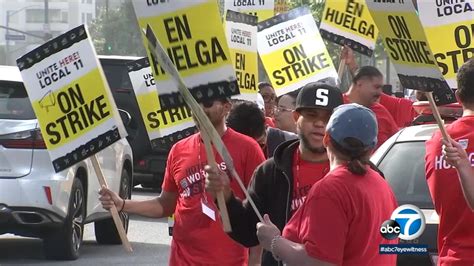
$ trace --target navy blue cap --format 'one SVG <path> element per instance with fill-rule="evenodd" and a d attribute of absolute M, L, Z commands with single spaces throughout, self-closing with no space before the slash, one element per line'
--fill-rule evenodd
<path fill-rule="evenodd" d="M 370 109 L 358 104 L 353 103 L 351 104 L 345 104 L 335 108 L 326 127 L 326 131 L 335 142 L 345 149 L 351 151 L 356 148 L 359 149 L 362 147 L 353 147 L 347 142 L 351 138 L 359 140 L 363 145 L 364 150 L 367 150 L 376 146 L 377 140 L 378 128 L 375 114 Z"/>

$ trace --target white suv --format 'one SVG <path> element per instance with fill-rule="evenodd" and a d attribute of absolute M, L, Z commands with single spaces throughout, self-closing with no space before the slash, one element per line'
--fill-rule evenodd
<path fill-rule="evenodd" d="M 22 236 L 43 238 L 45 257 L 49 259 L 63 259 L 68 260 L 77 259 L 82 241 L 84 224 L 95 221 L 95 231 L 97 242 L 101 244 L 120 244 L 121 242 L 109 212 L 105 211 L 98 200 L 99 183 L 89 158 L 59 173 L 55 173 L 30 102 L 17 67 L 0 66 L 0 234 L 9 233 Z M 124 198 L 131 198 L 133 164 L 132 151 L 127 140 L 122 139 L 97 154 L 102 169 L 110 187 Z M 129 218 L 125 213 L 119 213 L 127 231 Z"/>

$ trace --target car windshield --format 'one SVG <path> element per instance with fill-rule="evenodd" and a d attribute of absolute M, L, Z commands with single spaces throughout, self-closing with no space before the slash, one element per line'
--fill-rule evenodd
<path fill-rule="evenodd" d="M 403 142 L 394 144 L 378 165 L 379 169 L 384 173 L 386 179 L 391 186 L 397 198 L 399 204 L 413 204 L 421 208 L 433 208 L 433 204 L 431 198 L 426 181 L 425 174 L 425 163 L 424 159 L 425 153 L 425 143 L 421 141 L 415 142 Z"/>
<path fill-rule="evenodd" d="M 117 65 L 109 64 L 102 62 L 103 70 L 109 85 L 111 89 L 116 89 L 120 88 L 127 89 L 131 89 L 132 87 L 131 81 L 128 77 L 128 71 L 125 65 Z"/>
<path fill-rule="evenodd" d="M 25 89 L 22 83 L 18 82 L 0 81 L 0 119 L 13 119 L 20 120 L 31 119 L 35 119 L 35 115 Z"/>

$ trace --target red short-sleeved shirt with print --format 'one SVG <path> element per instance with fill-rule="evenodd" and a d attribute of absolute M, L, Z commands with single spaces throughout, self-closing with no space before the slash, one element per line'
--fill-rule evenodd
<path fill-rule="evenodd" d="M 311 162 L 301 159 L 300 150 L 297 148 L 294 153 L 293 160 L 293 191 L 291 205 L 291 214 L 293 214 L 304 202 L 306 198 L 309 191 L 313 185 L 324 177 L 329 171 L 330 167 L 329 160 L 321 162 Z"/>
<path fill-rule="evenodd" d="M 380 227 L 385 220 L 390 219 L 391 214 L 397 205 L 393 192 L 387 183 L 378 173 L 367 167 L 368 171 L 364 176 L 355 175 L 350 172 L 346 166 L 340 166 L 330 172 L 320 181 L 314 184 L 307 197 L 305 204 L 298 209 L 284 229 L 283 236 L 294 242 L 303 244 L 308 255 L 314 258 L 339 265 L 396 265 L 396 255 L 379 255 L 379 244 L 395 244 L 398 240 L 385 240 L 380 233 Z"/>
<path fill-rule="evenodd" d="M 425 167 L 427 182 L 436 211 L 439 215 L 440 219 L 438 233 L 438 239 L 439 265 L 474 265 L 474 214 L 468 206 L 464 198 L 458 175 L 455 169 L 448 164 L 443 158 L 442 153 L 441 133 L 438 129 L 433 135 L 431 139 L 426 142 L 426 148 Z M 474 164 L 474 116 L 464 116 L 445 127 L 451 138 L 465 145 L 467 154 L 469 155 L 472 164 Z"/>
<path fill-rule="evenodd" d="M 163 191 L 179 193 L 175 212 L 172 244 L 171 246 L 170 265 L 247 265 L 247 249 L 231 239 L 223 230 L 218 210 L 211 197 L 205 190 L 205 178 L 203 168 L 207 162 L 205 148 L 199 134 L 195 134 L 175 144 L 171 149 L 167 164 L 164 182 L 162 187 Z M 246 186 L 248 185 L 255 169 L 265 159 L 263 153 L 256 141 L 229 128 L 222 137 L 223 141 L 232 157 L 235 169 Z M 217 221 L 214 221 L 203 213 L 201 202 L 207 200 L 207 205 L 214 210 Z M 235 180 L 231 180 L 231 187 L 238 198 L 244 198 L 244 194 Z M 214 151 L 217 164 L 221 170 L 226 171 L 227 167 L 220 156 Z"/>

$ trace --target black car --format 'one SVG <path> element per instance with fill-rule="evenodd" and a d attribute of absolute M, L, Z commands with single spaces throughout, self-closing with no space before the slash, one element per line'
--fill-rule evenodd
<path fill-rule="evenodd" d="M 129 136 L 127 137 L 133 150 L 134 166 L 134 185 L 140 184 L 146 188 L 160 188 L 162 183 L 168 154 L 170 147 L 164 147 L 152 148 L 140 112 L 133 88 L 128 73 L 127 64 L 136 60 L 140 59 L 140 57 L 121 56 L 99 56 L 100 61 L 115 101 L 118 108 L 126 111 L 130 114 L 132 118 L 127 130 Z"/>

